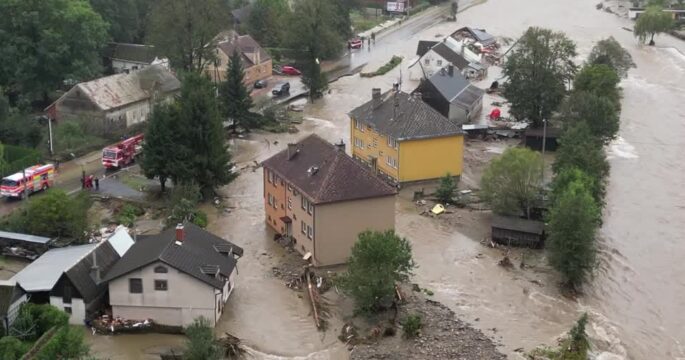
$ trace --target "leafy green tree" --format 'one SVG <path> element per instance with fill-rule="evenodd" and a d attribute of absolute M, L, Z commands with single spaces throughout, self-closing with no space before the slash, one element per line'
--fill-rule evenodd
<path fill-rule="evenodd" d="M 256 0 L 253 4 L 248 20 L 247 25 L 250 35 L 254 37 L 262 46 L 269 47 L 278 47 L 282 44 L 284 32 L 290 12 L 289 6 L 286 0 Z"/>
<path fill-rule="evenodd" d="M 141 166 L 146 177 L 152 179 L 158 177 L 162 193 L 166 191 L 166 183 L 168 179 L 176 182 L 193 177 L 188 159 L 191 155 L 184 142 L 185 138 L 184 127 L 181 123 L 178 104 L 156 106 L 149 120 L 145 135 L 145 142 L 143 146 L 142 161 Z"/>
<path fill-rule="evenodd" d="M 590 176 L 583 171 L 575 167 L 571 167 L 567 168 L 563 168 L 555 177 L 551 185 L 552 190 L 551 193 L 551 202 L 554 203 L 555 199 L 559 198 L 566 189 L 568 188 L 569 184 L 576 182 L 582 183 L 585 188 L 592 194 L 593 198 L 598 206 L 601 207 L 604 205 L 604 200 L 605 190 L 601 182 L 597 179 Z"/>
<path fill-rule="evenodd" d="M 218 360 L 222 358 L 221 352 L 218 344 L 215 338 L 213 330 L 207 319 L 203 317 L 199 317 L 194 320 L 192 324 L 185 329 L 185 334 L 189 340 L 186 343 L 186 349 L 183 356 L 183 360 Z"/>
<path fill-rule="evenodd" d="M 9 227 L 10 231 L 27 232 L 31 234 L 49 237 L 64 237 L 79 240 L 83 239 L 88 228 L 87 213 L 91 203 L 85 194 L 75 197 L 69 197 L 63 190 L 49 189 L 44 195 L 30 199 L 27 207 L 12 214 Z"/>
<path fill-rule="evenodd" d="M 563 123 L 563 128 L 569 128 L 582 121 L 587 124 L 592 134 L 600 139 L 603 143 L 607 143 L 616 137 L 620 126 L 619 116 L 614 103 L 606 97 L 598 96 L 586 91 L 578 91 L 571 94 L 564 102 L 561 107 L 559 118 Z"/>
<path fill-rule="evenodd" d="M 331 0 L 334 8 L 334 14 L 335 16 L 331 19 L 335 28 L 342 39 L 347 39 L 353 36 L 352 29 L 352 23 L 350 13 L 355 4 L 355 0 Z"/>
<path fill-rule="evenodd" d="M 248 90 L 244 83 L 244 71 L 242 65 L 241 55 L 235 50 L 229 61 L 226 80 L 219 86 L 219 97 L 221 104 L 222 114 L 225 118 L 233 120 L 234 128 L 236 132 L 238 125 L 248 131 L 255 126 L 254 121 L 257 117 L 249 112 L 253 105 L 252 99 Z"/>
<path fill-rule="evenodd" d="M 541 127 L 544 119 L 549 119 L 564 98 L 566 83 L 571 80 L 576 70 L 573 59 L 576 55 L 576 48 L 574 43 L 563 33 L 535 27 L 530 27 L 519 40 L 504 66 L 503 72 L 507 79 L 504 85 L 503 95 L 511 104 L 511 114 L 518 119 L 531 122 L 533 127 Z"/>
<path fill-rule="evenodd" d="M 149 26 L 147 33 L 148 39 L 160 52 L 168 57 L 173 67 L 189 71 L 200 72 L 206 65 L 214 60 L 216 44 L 215 38 L 225 27 L 229 14 L 225 3 L 221 0 L 205 0 L 201 1 L 185 0 L 159 0 L 154 3 L 151 12 Z"/>
<path fill-rule="evenodd" d="M 207 224 L 206 214 L 199 210 L 197 210 L 197 206 L 202 198 L 200 189 L 196 184 L 190 183 L 182 183 L 184 184 L 179 184 L 174 187 L 170 201 L 169 208 L 171 210 L 166 222 L 167 227 L 171 227 L 177 224 L 189 221 L 194 223 L 199 226 L 204 228 Z"/>
<path fill-rule="evenodd" d="M 411 245 L 407 239 L 399 237 L 392 229 L 384 232 L 366 231 L 359 234 L 359 239 L 352 248 L 347 271 L 342 277 L 341 286 L 356 300 L 356 307 L 358 311 L 366 314 L 382 310 L 393 300 L 395 289 L 395 283 L 408 280 L 415 265 L 412 258 Z"/>
<path fill-rule="evenodd" d="M 593 47 L 588 59 L 588 63 L 594 65 L 604 64 L 610 67 L 621 77 L 626 77 L 629 69 L 636 66 L 629 52 L 622 47 L 619 42 L 612 37 L 598 41 L 596 45 Z"/>
<path fill-rule="evenodd" d="M 603 97 L 608 99 L 613 103 L 617 110 L 620 110 L 620 102 L 621 94 L 619 86 L 620 79 L 616 72 L 608 65 L 600 64 L 596 65 L 587 65 L 583 67 L 574 80 L 574 91 L 584 91 L 598 97 Z"/>
<path fill-rule="evenodd" d="M 553 165 L 554 173 L 558 175 L 565 169 L 577 168 L 581 170 L 596 181 L 595 186 L 593 186 L 591 191 L 595 194 L 603 194 L 610 168 L 601 141 L 596 138 L 591 132 L 587 124 L 581 122 L 565 131 L 559 140 L 560 146 L 557 150 L 555 161 Z"/>
<path fill-rule="evenodd" d="M 82 329 L 76 327 L 62 326 L 57 332 L 53 338 L 49 340 L 45 346 L 38 352 L 35 358 L 39 360 L 70 359 L 81 359 L 89 354 L 90 350 L 88 345 L 84 342 L 84 334 Z"/>
<path fill-rule="evenodd" d="M 192 178 L 178 179 L 180 182 L 193 181 L 200 186 L 201 191 L 206 194 L 213 191 L 216 187 L 227 184 L 235 178 L 235 174 L 231 170 L 232 166 L 231 157 L 223 137 L 223 127 L 219 112 L 219 107 L 216 95 L 216 89 L 209 79 L 199 74 L 191 73 L 185 77 L 181 88 L 180 107 L 180 121 L 182 125 L 183 145 L 188 150 L 190 155 L 187 161 L 191 170 Z"/>
<path fill-rule="evenodd" d="M 644 43 L 649 36 L 649 45 L 655 45 L 654 39 L 655 35 L 671 30 L 675 24 L 671 14 L 664 12 L 662 7 L 658 6 L 648 6 L 645 12 L 641 14 L 637 19 L 633 31 L 634 35 L 639 39 L 639 41 Z"/>
<path fill-rule="evenodd" d="M 550 265 L 562 274 L 564 285 L 572 289 L 578 289 L 591 273 L 596 263 L 596 254 L 595 237 L 600 221 L 600 211 L 590 192 L 581 181 L 573 181 L 567 186 L 556 199 L 550 210 L 548 225 L 546 230 L 547 236 L 546 245 Z"/>
<path fill-rule="evenodd" d="M 101 71 L 100 50 L 107 40 L 107 25 L 98 14 L 94 12 L 87 0 L 2 0 L 0 4 L 0 63 L 0 86 L 5 87 L 6 91 L 18 93 L 34 97 L 42 97 L 43 102 L 48 102 L 48 92 L 58 88 L 65 79 L 84 80 L 97 74 Z"/>
<path fill-rule="evenodd" d="M 138 8 L 139 0 L 120 0 L 116 1 L 106 0 L 90 0 L 91 7 L 109 24 L 109 34 L 112 40 L 116 42 L 136 43 L 141 39 L 140 36 L 143 32 L 144 20 L 140 18 L 141 13 Z"/>
<path fill-rule="evenodd" d="M 447 173 L 441 180 L 440 184 L 435 194 L 437 198 L 440 202 L 445 204 L 452 203 L 456 187 L 454 180 L 451 174 Z"/>
<path fill-rule="evenodd" d="M 495 213 L 517 216 L 522 215 L 530 218 L 530 212 L 541 196 L 542 182 L 543 161 L 540 154 L 526 148 L 509 148 L 502 155 L 492 160 L 488 167 L 485 171 L 481 180 L 481 196 L 492 208 Z"/>
<path fill-rule="evenodd" d="M 19 360 L 25 353 L 29 351 L 30 345 L 21 341 L 15 337 L 11 336 L 6 336 L 1 338 L 0 339 L 0 357 L 4 360 Z"/>

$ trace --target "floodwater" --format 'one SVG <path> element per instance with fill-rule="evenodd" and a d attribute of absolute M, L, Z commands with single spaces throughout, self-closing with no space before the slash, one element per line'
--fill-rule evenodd
<path fill-rule="evenodd" d="M 622 83 L 624 98 L 620 138 L 607 148 L 612 168 L 600 244 L 600 267 L 582 297 L 572 301 L 559 295 L 556 274 L 548 268 L 539 251 L 513 251 L 511 255 L 516 266 L 525 254 L 526 269 L 507 270 L 497 265 L 503 254 L 480 243 L 487 234 L 488 214 L 474 212 L 465 214 L 459 223 L 450 225 L 418 215 L 406 190 L 397 202 L 397 232 L 411 240 L 418 267 L 413 281 L 435 292 L 434 297 L 455 311 L 457 315 L 500 342 L 502 351 L 517 359 L 517 348 L 528 350 L 542 344 L 553 344 L 583 312 L 589 312 L 594 354 L 603 359 L 685 359 L 685 261 L 685 243 L 681 241 L 685 232 L 685 166 L 678 155 L 685 153 L 685 70 L 684 43 L 663 35 L 657 38 L 657 48 L 639 46 L 630 32 L 621 28 L 633 26 L 629 21 L 596 9 L 592 0 L 487 0 L 461 13 L 457 23 L 441 23 L 436 16 L 434 20 L 399 36 L 378 37 L 366 66 L 375 68 L 396 54 L 413 59 L 417 42 L 447 35 L 462 25 L 478 26 L 497 36 L 516 38 L 529 26 L 542 26 L 566 32 L 577 44 L 581 62 L 596 41 L 612 35 L 630 51 L 638 65 Z M 245 248 L 245 254 L 238 265 L 239 281 L 216 330 L 217 336 L 228 332 L 242 339 L 255 359 L 347 359 L 347 351 L 337 339 L 341 324 L 335 315 L 326 333 L 316 331 L 307 302 L 270 274 L 285 253 L 275 242 L 263 223 L 262 170 L 245 168 L 236 181 L 222 190 L 230 214 L 212 209 L 210 230 Z M 307 106 L 299 134 L 253 134 L 250 139 L 233 141 L 232 146 L 239 169 L 263 160 L 285 147 L 286 143 L 314 132 L 334 143 L 343 138 L 349 144 L 349 122 L 346 113 L 371 97 L 371 87 L 387 89 L 404 74 L 402 88 L 409 92 L 414 84 L 406 79 L 407 61 L 384 76 L 375 78 L 345 77 L 332 84 L 327 97 Z M 155 348 L 161 344 L 179 346 L 182 337 L 151 337 L 124 342 L 105 337 L 93 348 L 102 354 L 117 354 L 120 347 Z M 488 113 L 492 105 L 486 101 L 483 112 Z"/>

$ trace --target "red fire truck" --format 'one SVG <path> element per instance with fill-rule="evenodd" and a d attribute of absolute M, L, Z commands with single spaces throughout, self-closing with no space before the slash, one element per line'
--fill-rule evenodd
<path fill-rule="evenodd" d="M 142 151 L 143 134 L 139 134 L 124 140 L 116 144 L 103 149 L 102 163 L 104 167 L 108 169 L 115 168 L 121 168 L 133 162 L 135 157 Z"/>
<path fill-rule="evenodd" d="M 36 165 L 2 179 L 0 186 L 0 194 L 4 197 L 18 198 L 20 199 L 35 192 L 46 189 L 52 186 L 54 181 L 55 168 L 51 163 L 46 165 Z"/>

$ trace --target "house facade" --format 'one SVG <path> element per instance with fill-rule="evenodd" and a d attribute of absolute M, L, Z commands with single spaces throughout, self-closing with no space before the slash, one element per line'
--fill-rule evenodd
<path fill-rule="evenodd" d="M 382 95 L 380 89 L 373 89 L 371 100 L 350 112 L 350 133 L 353 157 L 377 172 L 397 183 L 405 183 L 437 179 L 449 173 L 453 176 L 460 176 L 463 170 L 464 141 L 462 127 L 449 120 L 417 97 L 394 89 Z"/>
<path fill-rule="evenodd" d="M 152 319 L 157 323 L 170 326 L 184 327 L 190 325 L 199 316 L 205 317 L 213 327 L 224 311 L 226 303 L 236 284 L 237 260 L 244 253 L 241 248 L 192 224 L 178 226 L 153 236 L 140 237 L 127 256 L 123 257 L 106 275 L 109 288 L 109 298 L 113 316 L 128 319 Z"/>
<path fill-rule="evenodd" d="M 225 81 L 229 62 L 235 50 L 240 54 L 242 64 L 244 72 L 244 83 L 251 86 L 255 81 L 265 79 L 272 76 L 272 60 L 269 54 L 249 35 L 240 35 L 234 31 L 226 31 L 218 35 L 216 39 L 215 61 L 207 64 L 203 71 L 215 82 L 220 82 Z"/>
<path fill-rule="evenodd" d="M 414 92 L 420 95 L 425 102 L 450 120 L 459 124 L 463 124 L 474 121 L 481 114 L 484 91 L 474 85 L 459 72 L 452 65 L 448 65 L 429 78 L 422 80 L 420 84 Z"/>
<path fill-rule="evenodd" d="M 128 73 L 144 69 L 152 65 L 159 65 L 169 71 L 169 61 L 166 57 L 159 57 L 153 45 L 149 45 L 122 43 L 110 43 L 107 50 L 108 65 L 115 74 L 124 73 Z"/>
<path fill-rule="evenodd" d="M 315 266 L 326 266 L 346 263 L 352 247 L 358 238 L 358 234 L 366 230 L 384 231 L 395 227 L 395 198 L 396 190 L 346 154 L 342 143 L 333 145 L 313 134 L 296 144 L 289 144 L 287 149 L 275 155 L 263 163 L 264 173 L 264 196 L 265 222 L 277 233 L 291 240 L 294 248 Z"/>
<path fill-rule="evenodd" d="M 477 61 L 468 60 L 465 56 L 465 52 L 470 50 L 460 45 L 455 45 L 459 48 L 459 52 L 449 46 L 447 40 L 442 42 L 420 41 L 417 47 L 417 54 L 419 57 L 409 68 L 409 75 L 411 80 L 421 80 L 429 78 L 436 74 L 442 69 L 450 65 L 456 68 L 467 78 L 482 78 L 486 76 L 487 72 L 486 68 Z"/>
<path fill-rule="evenodd" d="M 128 74 L 116 74 L 76 85 L 47 108 L 46 111 L 51 119 L 59 121 L 70 120 L 78 120 L 86 132 L 96 135 L 108 135 L 122 133 L 129 127 L 147 120 L 154 106 L 158 104 L 171 102 L 180 90 L 180 81 L 170 72 L 160 65 L 156 65 Z"/>

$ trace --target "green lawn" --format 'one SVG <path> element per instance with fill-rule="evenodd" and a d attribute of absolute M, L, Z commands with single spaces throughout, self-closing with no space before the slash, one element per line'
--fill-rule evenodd
<path fill-rule="evenodd" d="M 377 16 L 373 15 L 364 14 L 356 10 L 350 11 L 350 16 L 353 28 L 355 33 L 360 33 L 368 30 L 373 28 L 378 25 L 390 19 L 390 17 L 382 15 Z"/>

